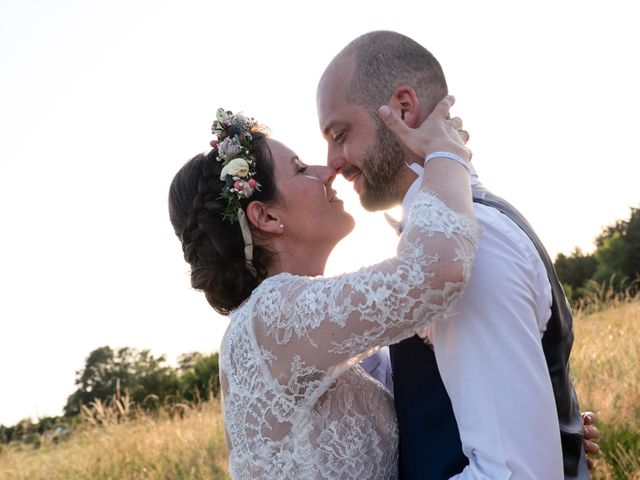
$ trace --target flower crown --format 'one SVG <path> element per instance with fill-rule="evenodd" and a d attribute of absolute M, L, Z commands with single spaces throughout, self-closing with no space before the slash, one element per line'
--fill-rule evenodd
<path fill-rule="evenodd" d="M 256 161 L 252 151 L 252 129 L 259 124 L 252 118 L 219 108 L 212 126 L 212 132 L 218 139 L 211 141 L 211 145 L 217 152 L 216 158 L 223 166 L 220 175 L 220 180 L 226 183 L 219 197 L 226 201 L 227 205 L 223 214 L 223 218 L 232 223 L 238 220 L 241 208 L 239 202 L 243 199 L 251 197 L 255 191 L 260 189 L 260 184 L 253 178 L 256 174 Z"/>

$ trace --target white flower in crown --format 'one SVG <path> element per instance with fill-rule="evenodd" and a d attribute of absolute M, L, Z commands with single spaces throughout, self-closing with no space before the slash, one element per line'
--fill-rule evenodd
<path fill-rule="evenodd" d="M 226 130 L 231 122 L 231 112 L 227 112 L 223 109 L 219 108 L 216 113 L 216 119 L 212 126 L 212 133 L 216 135 L 220 141 L 221 141 L 228 137 Z"/>
<path fill-rule="evenodd" d="M 225 165 L 222 170 L 220 174 L 220 179 L 224 181 L 227 175 L 234 177 L 245 178 L 249 173 L 249 164 L 245 159 L 241 158 L 235 158 Z"/>
<path fill-rule="evenodd" d="M 219 122 L 224 124 L 226 120 L 230 119 L 231 115 L 231 112 L 226 111 L 222 108 L 218 108 L 216 114 L 216 120 Z"/>

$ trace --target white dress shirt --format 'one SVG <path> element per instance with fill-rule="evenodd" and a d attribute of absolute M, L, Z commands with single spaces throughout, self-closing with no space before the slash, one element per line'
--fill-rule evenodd
<path fill-rule="evenodd" d="M 532 242 L 516 224 L 496 209 L 475 203 L 475 213 L 483 231 L 470 281 L 463 295 L 451 308 L 443 321 L 434 322 L 422 333 L 433 346 L 439 370 L 451 401 L 461 437 L 463 451 L 469 459 L 469 465 L 454 479 L 512 479 L 552 480 L 564 478 L 562 452 L 556 406 L 541 339 L 551 314 L 552 294 L 545 268 Z M 419 175 L 405 196 L 402 208 L 406 215 L 422 183 L 422 167 L 415 164 L 410 167 Z M 472 188 L 480 183 L 472 166 Z"/>
<path fill-rule="evenodd" d="M 393 396 L 393 387 L 392 372 L 390 362 L 390 355 L 388 346 L 382 347 L 372 355 L 361 361 L 360 364 L 366 372 L 386 387 Z"/>

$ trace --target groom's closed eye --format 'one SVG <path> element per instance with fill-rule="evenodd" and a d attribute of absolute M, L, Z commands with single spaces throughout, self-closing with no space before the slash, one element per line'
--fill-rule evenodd
<path fill-rule="evenodd" d="M 343 130 L 332 134 L 332 140 L 339 145 L 342 145 L 343 141 L 344 143 L 345 131 Z"/>

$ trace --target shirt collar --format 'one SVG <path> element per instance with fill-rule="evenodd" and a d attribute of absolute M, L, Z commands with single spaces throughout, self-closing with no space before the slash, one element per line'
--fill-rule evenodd
<path fill-rule="evenodd" d="M 417 163 L 407 164 L 407 167 L 411 169 L 417 176 L 406 192 L 402 202 L 402 219 L 398 222 L 394 222 L 398 225 L 393 225 L 393 220 L 389 215 L 385 214 L 387 221 L 400 233 L 407 223 L 409 212 L 421 188 L 424 174 L 424 170 L 423 166 Z M 479 182 L 477 173 L 473 165 L 470 163 L 470 173 L 471 187 L 476 186 Z"/>

